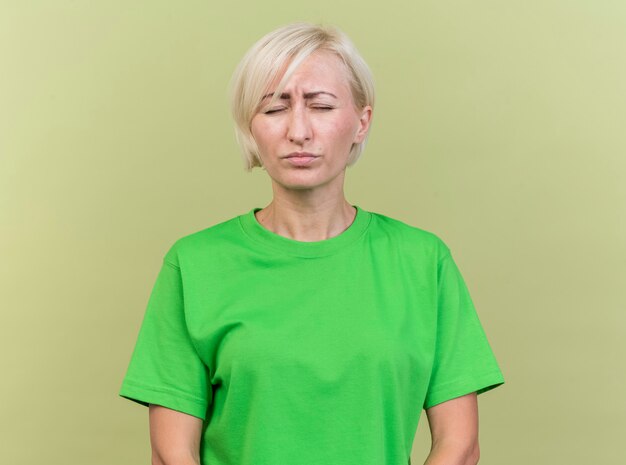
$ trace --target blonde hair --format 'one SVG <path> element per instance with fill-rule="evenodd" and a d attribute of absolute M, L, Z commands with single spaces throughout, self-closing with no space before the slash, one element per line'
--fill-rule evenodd
<path fill-rule="evenodd" d="M 288 66 L 271 100 L 270 106 L 278 99 L 291 75 L 302 62 L 315 51 L 322 50 L 332 52 L 340 58 L 346 67 L 348 79 L 355 107 L 360 110 L 369 104 L 373 109 L 375 97 L 373 77 L 368 66 L 348 36 L 336 27 L 319 25 L 303 22 L 295 22 L 281 27 L 267 34 L 257 41 L 246 53 L 236 68 L 230 82 L 230 95 L 231 111 L 235 124 L 235 135 L 242 152 L 246 171 L 250 171 L 256 166 L 262 167 L 257 145 L 251 131 L 251 121 L 258 111 L 261 100 L 270 85 L 284 68 Z M 350 151 L 347 166 L 353 165 L 359 158 L 367 140 L 367 136 L 362 142 L 353 144 Z"/>

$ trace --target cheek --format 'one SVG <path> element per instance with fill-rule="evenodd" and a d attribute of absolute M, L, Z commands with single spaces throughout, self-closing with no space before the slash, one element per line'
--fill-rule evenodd
<path fill-rule="evenodd" d="M 253 121 L 251 128 L 251 132 L 253 137 L 260 149 L 269 145 L 274 137 L 272 132 L 274 128 L 270 126 L 261 124 L 262 123 L 256 123 Z"/>
<path fill-rule="evenodd" d="M 351 145 L 352 140 L 356 131 L 355 127 L 352 121 L 347 118 L 342 118 L 335 121 L 331 124 L 324 125 L 323 130 L 325 137 L 333 141 L 338 145 Z"/>

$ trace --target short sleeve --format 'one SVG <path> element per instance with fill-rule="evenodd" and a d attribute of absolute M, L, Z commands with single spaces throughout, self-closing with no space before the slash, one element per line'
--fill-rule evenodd
<path fill-rule="evenodd" d="M 204 419 L 206 418 L 206 410 L 211 401 L 211 387 L 209 383 L 208 368 L 200 358 L 188 331 L 185 318 L 182 280 L 180 268 L 166 259 L 170 254 L 169 252 L 164 259 L 151 293 L 127 371 L 122 383 L 119 395 L 142 405 L 156 404 Z"/>
<path fill-rule="evenodd" d="M 463 278 L 447 247 L 445 247 L 438 265 L 438 285 L 437 327 L 434 359 L 431 376 L 424 404 L 424 410 L 448 400 L 474 392 L 481 394 L 505 383 L 504 379 L 486 336 Z"/>

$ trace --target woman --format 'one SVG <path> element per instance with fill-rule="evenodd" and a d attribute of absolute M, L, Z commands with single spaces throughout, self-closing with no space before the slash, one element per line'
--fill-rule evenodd
<path fill-rule="evenodd" d="M 177 240 L 166 254 L 149 302 L 120 395 L 149 407 L 153 464 L 267 465 L 400 465 L 410 463 L 411 446 L 422 408 L 426 410 L 433 441 L 426 464 L 476 464 L 479 457 L 477 395 L 504 383 L 462 277 L 446 245 L 434 234 L 349 203 L 344 196 L 345 169 L 356 162 L 363 148 L 372 120 L 374 92 L 369 69 L 348 38 L 337 29 L 298 22 L 275 30 L 258 41 L 248 52 L 232 76 L 232 110 L 247 169 L 260 165 L 270 176 L 274 199 L 266 205 Z"/>

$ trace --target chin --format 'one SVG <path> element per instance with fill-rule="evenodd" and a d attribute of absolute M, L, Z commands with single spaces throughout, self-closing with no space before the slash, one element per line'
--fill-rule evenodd
<path fill-rule="evenodd" d="M 318 187 L 323 184 L 315 183 L 306 183 L 302 182 L 300 183 L 294 182 L 290 183 L 288 182 L 284 182 L 279 184 L 285 189 L 296 190 L 309 190 Z"/>
<path fill-rule="evenodd" d="M 274 179 L 274 182 L 285 188 L 297 190 L 311 189 L 324 184 L 329 181 L 321 178 L 311 171 L 307 173 L 303 172 L 301 173 L 291 173 Z"/>
<path fill-rule="evenodd" d="M 306 172 L 296 176 L 285 176 L 277 181 L 283 188 L 294 190 L 307 190 L 326 186 L 335 182 L 339 182 L 339 175 L 327 177 L 316 176 L 315 173 L 308 173 L 308 177 Z"/>

